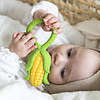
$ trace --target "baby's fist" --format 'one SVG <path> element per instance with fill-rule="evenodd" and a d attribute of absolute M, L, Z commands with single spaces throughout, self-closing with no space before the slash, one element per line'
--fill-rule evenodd
<path fill-rule="evenodd" d="M 12 40 L 9 47 L 10 51 L 11 51 L 17 54 L 20 58 L 24 58 L 25 57 L 32 51 L 36 48 L 36 44 L 35 46 L 34 44 L 36 40 L 36 38 L 32 39 L 33 33 L 32 32 L 26 35 L 25 31 L 24 33 L 14 33 L 12 37 Z"/>
<path fill-rule="evenodd" d="M 43 23 L 42 28 L 46 31 L 51 31 L 52 28 L 56 28 L 56 30 L 54 30 L 54 33 L 58 34 L 61 33 L 62 29 L 59 21 L 57 17 L 52 14 L 47 13 L 44 17 L 43 19 L 44 21 L 44 25 Z"/>

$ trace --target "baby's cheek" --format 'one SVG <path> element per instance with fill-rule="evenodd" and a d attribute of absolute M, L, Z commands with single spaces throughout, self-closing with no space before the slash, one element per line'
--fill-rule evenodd
<path fill-rule="evenodd" d="M 48 77 L 50 82 L 53 83 L 55 82 L 55 78 L 53 74 L 51 73 L 53 72 L 50 72 L 49 77 Z"/>
<path fill-rule="evenodd" d="M 55 68 L 52 68 L 52 66 L 50 72 L 49 76 L 49 80 L 51 83 L 54 79 L 55 81 Z"/>

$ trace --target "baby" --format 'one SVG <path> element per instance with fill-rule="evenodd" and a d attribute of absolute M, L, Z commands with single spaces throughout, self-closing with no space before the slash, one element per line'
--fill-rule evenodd
<path fill-rule="evenodd" d="M 51 71 L 50 72 L 48 79 L 50 83 L 50 86 L 46 86 L 46 88 L 49 92 L 54 93 L 59 92 L 68 91 L 72 88 L 67 84 L 72 83 L 80 80 L 84 80 L 89 78 L 95 74 L 100 68 L 100 63 L 99 58 L 100 60 L 100 54 L 98 51 L 73 45 L 67 44 L 63 44 L 61 45 L 55 45 L 48 48 L 48 51 L 52 57 Z M 8 51 L 6 52 L 7 56 L 10 56 L 11 59 L 6 59 L 7 61 L 12 61 L 12 63 L 11 62 L 7 63 L 10 67 L 8 68 L 8 72 L 10 72 L 11 76 L 8 76 L 11 78 L 13 75 L 16 79 L 17 78 L 19 77 L 15 77 L 17 72 L 16 73 L 16 68 L 13 68 L 16 66 L 12 66 L 11 65 L 11 64 L 13 65 L 13 61 L 14 61 L 12 57 L 11 54 L 17 59 L 18 58 L 25 58 L 29 53 L 37 48 L 35 44 L 34 46 L 35 41 L 38 40 L 39 37 L 32 39 L 32 35 L 33 36 L 35 32 L 33 31 L 34 32 L 30 32 L 27 36 L 25 32 L 21 33 L 14 33 L 12 36 L 12 40 L 9 46 L 9 50 L 14 53 L 11 53 L 8 55 Z M 33 14 L 33 19 L 39 18 L 43 18 L 44 22 L 44 24 L 43 25 L 39 25 L 45 30 L 43 31 L 50 31 L 52 27 L 55 27 L 57 30 L 53 32 L 56 34 L 57 34 L 61 33 L 62 27 L 61 29 L 60 21 L 59 21 L 57 16 L 55 16 L 56 12 L 52 13 L 49 12 L 49 13 L 41 9 L 37 9 Z M 5 68 L 1 66 L 0 67 L 4 70 L 2 71 L 7 72 L 7 67 Z M 4 74 L 0 73 L 0 76 L 4 78 L 4 75 L 5 75 L 5 78 L 7 78 L 6 74 Z M 3 59 L 2 55 L 2 51 L 0 48 L 0 55 Z M 50 12 L 52 9 L 55 10 L 54 7 L 51 7 Z M 77 87 L 78 86 L 74 86 L 77 88 L 73 90 L 78 90 Z M 45 2 L 43 6 L 45 9 Z M 5 82 L 6 84 L 5 79 L 3 84 L 3 86 Z M 69 89 L 65 87 L 69 87 L 70 89 Z M 83 87 L 85 91 L 86 88 Z M 2 82 L 4 80 L 2 79 L 1 79 Z M 4 50 L 3 53 L 4 54 L 5 54 Z M 15 62 L 16 63 L 18 61 L 15 61 Z M 58 87 L 59 85 L 60 87 L 60 88 Z M 50 5 L 52 5 L 51 3 Z M 41 6 L 40 8 L 42 8 Z M 10 81 L 12 81 L 11 79 Z M 14 54 L 16 55 L 13 55 Z M 17 64 L 16 65 L 17 67 Z M 12 69 L 14 70 L 11 70 Z"/>
<path fill-rule="evenodd" d="M 68 44 L 65 44 L 61 45 L 55 46 L 48 48 L 48 51 L 52 57 L 51 71 L 50 72 L 49 77 L 49 81 L 53 84 L 60 85 L 68 83 L 74 81 L 82 80 L 90 77 L 96 73 L 100 68 L 100 54 L 99 52 L 94 50 L 81 47 L 73 45 Z M 10 51 L 14 52 L 15 53 L 21 58 L 23 58 L 27 56 L 31 51 L 35 50 L 36 46 L 34 44 L 37 39 L 36 38 L 32 39 L 32 37 L 34 34 L 34 32 L 32 32 L 27 35 L 26 36 L 25 32 L 23 33 L 15 33 L 13 34 L 11 43 L 9 47 Z M 53 14 L 47 13 L 46 12 L 42 10 L 39 10 L 35 12 L 33 16 L 34 19 L 39 18 L 43 18 L 44 22 L 44 25 L 43 23 L 42 28 L 46 31 L 50 31 L 52 27 L 55 27 L 57 30 L 53 33 L 57 34 L 61 33 L 61 28 L 60 23 L 57 17 L 56 18 Z"/>

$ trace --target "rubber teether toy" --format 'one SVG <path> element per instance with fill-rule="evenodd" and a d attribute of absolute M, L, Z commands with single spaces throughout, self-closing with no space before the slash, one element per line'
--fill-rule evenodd
<path fill-rule="evenodd" d="M 50 72 L 51 61 L 51 57 L 50 55 L 46 50 L 51 44 L 55 39 L 57 35 L 58 34 L 54 34 L 53 31 L 54 30 L 56 29 L 54 28 L 53 27 L 51 36 L 46 43 L 41 46 L 36 40 L 35 44 L 37 45 L 37 49 L 36 49 L 30 53 L 28 57 L 28 61 L 26 65 L 26 69 L 25 69 L 27 73 L 27 77 L 25 79 L 30 81 L 30 82 L 33 86 L 37 87 L 42 84 L 42 81 L 45 85 L 49 85 L 48 76 Z M 27 27 L 26 32 L 28 34 L 34 27 L 35 26 L 38 24 L 43 24 L 43 19 L 37 19 L 33 20 Z"/>

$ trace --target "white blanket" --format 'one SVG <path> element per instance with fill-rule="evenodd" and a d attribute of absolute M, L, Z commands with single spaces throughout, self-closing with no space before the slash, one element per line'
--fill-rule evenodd
<path fill-rule="evenodd" d="M 20 62 L 18 56 L 13 53 L 11 53 L 8 49 L 2 48 L 0 48 L 0 100 L 95 100 L 99 100 L 100 96 L 100 92 L 99 91 L 87 92 L 70 92 L 55 94 L 51 95 L 47 93 L 44 93 L 36 89 L 28 84 L 28 82 L 23 79 L 25 73 L 23 69 L 25 66 L 24 64 Z M 26 27 L 27 23 L 28 24 L 32 17 L 30 14 L 32 7 L 27 4 L 24 4 L 18 1 L 14 0 L 0 0 L 0 45 L 6 47 L 8 46 L 11 39 L 11 36 L 13 32 L 20 32 L 25 31 Z M 55 44 L 66 43 L 68 43 L 68 40 L 73 43 L 81 45 L 83 45 L 83 36 L 82 36 L 66 22 L 63 21 L 63 19 L 61 19 L 63 23 L 63 26 L 67 26 L 66 27 L 64 30 L 64 34 L 63 34 L 56 40 Z M 40 29 L 36 32 L 40 34 L 42 30 L 42 34 L 47 34 L 49 33 L 45 33 L 42 29 Z M 6 63 L 9 62 L 11 61 L 14 63 Z M 35 35 L 39 37 L 38 38 L 42 36 L 37 35 Z M 43 40 L 39 39 L 39 40 L 45 42 Z M 19 67 L 19 63 L 21 63 L 21 65 Z M 58 18 L 63 18 L 59 15 L 60 17 Z M 6 64 L 10 64 L 10 68 L 9 65 Z M 76 35 L 77 33 L 78 35 L 78 36 Z M 48 35 L 45 36 L 48 37 Z M 69 33 L 71 34 L 68 34 Z"/>

